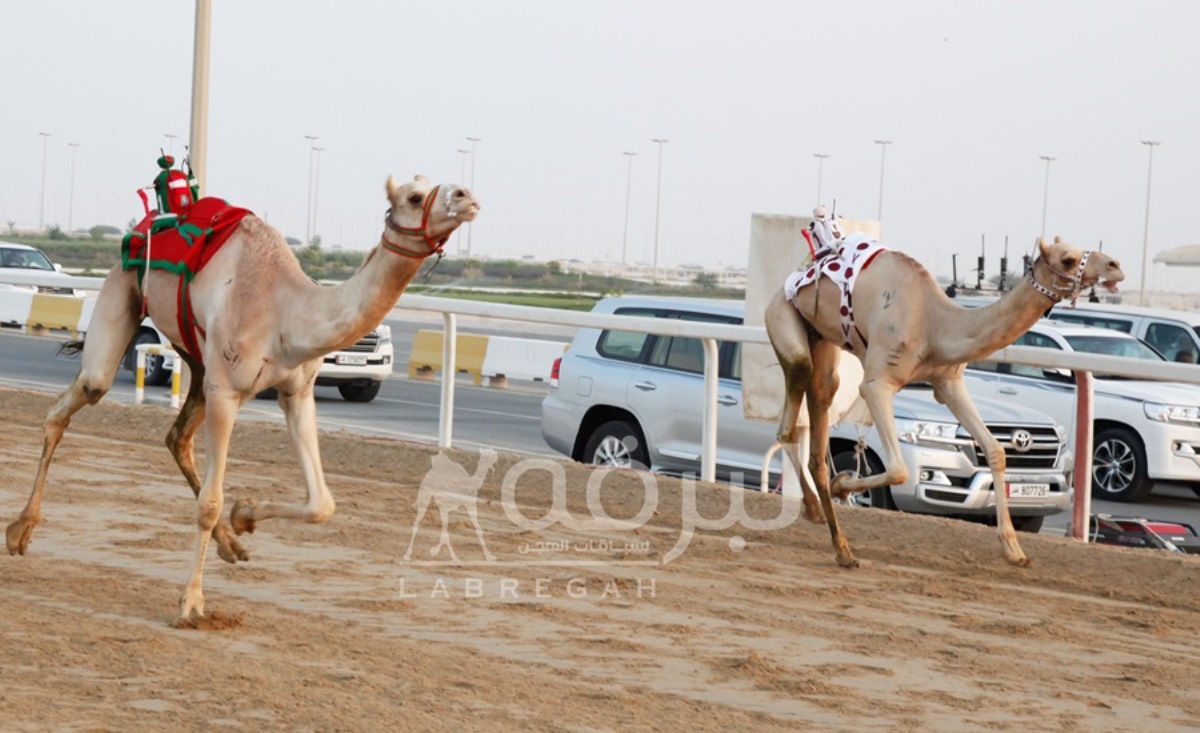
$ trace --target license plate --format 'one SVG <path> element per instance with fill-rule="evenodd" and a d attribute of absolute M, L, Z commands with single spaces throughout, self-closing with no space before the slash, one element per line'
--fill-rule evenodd
<path fill-rule="evenodd" d="M 340 354 L 335 356 L 335 363 L 339 365 L 366 365 L 368 362 L 368 358 L 366 354 Z"/>
<path fill-rule="evenodd" d="M 1050 492 L 1050 484 L 1040 483 L 1038 484 L 1009 484 L 1008 496 L 1011 498 L 1040 498 L 1048 496 Z"/>

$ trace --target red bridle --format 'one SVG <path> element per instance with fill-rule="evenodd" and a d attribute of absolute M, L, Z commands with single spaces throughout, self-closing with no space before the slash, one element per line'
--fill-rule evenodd
<path fill-rule="evenodd" d="M 424 203 L 421 222 L 419 228 L 399 227 L 392 219 L 392 209 L 388 210 L 385 217 L 386 228 L 408 237 L 419 237 L 430 249 L 426 252 L 416 252 L 405 249 L 387 239 L 386 234 L 381 238 L 381 247 L 400 255 L 412 258 L 423 259 L 435 254 L 441 255 L 445 244 L 448 240 L 449 236 L 436 240 L 428 233 L 428 223 L 430 215 L 440 189 L 439 184 L 431 190 Z"/>

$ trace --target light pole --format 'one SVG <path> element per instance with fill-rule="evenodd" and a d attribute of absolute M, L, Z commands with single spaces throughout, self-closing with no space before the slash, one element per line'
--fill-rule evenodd
<path fill-rule="evenodd" d="M 1153 154 L 1154 147 L 1161 145 L 1160 141 L 1142 140 L 1142 144 L 1148 146 L 1148 163 L 1147 186 L 1145 219 L 1143 241 L 1141 280 L 1139 300 L 1139 305 L 1146 305 L 1146 283 L 1148 248 L 1148 231 L 1150 216 L 1151 189 Z"/>
<path fill-rule="evenodd" d="M 41 200 L 38 223 L 40 228 L 45 230 L 44 206 L 45 200 L 46 176 L 47 142 L 52 133 L 40 132 L 38 134 L 43 137 L 43 154 L 42 171 L 41 194 Z"/>
<path fill-rule="evenodd" d="M 474 195 L 475 178 L 476 144 L 482 140 L 478 137 L 466 136 L 465 139 L 471 142 L 470 154 L 471 156 L 471 178 L 469 187 Z M 473 220 L 468 225 L 467 259 L 471 259 L 473 236 Z"/>
<path fill-rule="evenodd" d="M 882 228 L 882 209 L 884 186 L 884 171 L 886 147 L 893 142 L 890 140 L 875 140 L 874 143 L 880 146 L 881 159 L 880 166 L 879 199 L 878 203 L 877 216 L 880 226 L 880 231 Z"/>
<path fill-rule="evenodd" d="M 467 183 L 466 172 L 466 166 L 467 156 L 472 152 L 468 149 L 460 148 L 456 150 L 462 156 L 462 160 L 460 178 L 460 185 L 465 187 Z M 456 254 L 462 254 L 462 228 L 460 227 L 456 233 Z"/>
<path fill-rule="evenodd" d="M 75 170 L 76 156 L 77 148 L 81 145 L 78 143 L 68 143 L 72 153 L 71 160 L 71 173 L 69 194 L 68 217 L 68 227 L 67 231 L 68 235 L 73 231 L 73 200 L 75 177 Z"/>
<path fill-rule="evenodd" d="M 662 162 L 663 145 L 670 141 L 666 139 L 656 139 L 651 140 L 658 145 L 658 155 L 655 216 L 655 231 L 653 261 L 652 282 L 658 282 L 658 266 L 660 225 Z"/>
<path fill-rule="evenodd" d="M 817 153 L 813 153 L 813 156 L 818 159 L 817 195 L 817 200 L 816 204 L 820 205 L 822 201 L 822 189 L 823 163 L 824 159 L 830 157 L 829 154 Z"/>
<path fill-rule="evenodd" d="M 167 154 L 173 157 L 173 140 L 178 136 L 175 134 L 166 133 L 164 136 L 168 141 L 168 147 Z"/>
<path fill-rule="evenodd" d="M 1057 159 L 1053 157 L 1045 155 L 1040 155 L 1039 158 L 1045 162 L 1045 176 L 1041 233 L 1041 240 L 1045 241 L 1048 201 L 1048 190 L 1050 170 L 1050 163 Z"/>
<path fill-rule="evenodd" d="M 306 246 L 311 243 L 312 229 L 312 210 L 313 188 L 313 180 L 315 149 L 315 143 L 319 136 L 304 135 L 304 138 L 310 141 L 310 158 L 309 177 L 307 193 L 306 229 L 305 244 Z"/>
<path fill-rule="evenodd" d="M 628 224 L 629 220 L 632 168 L 632 162 L 637 153 L 629 151 L 623 151 L 623 155 L 627 157 L 628 164 L 627 169 L 627 185 L 623 237 L 622 257 L 621 261 L 622 267 L 622 275 L 627 262 Z"/>
<path fill-rule="evenodd" d="M 320 162 L 320 153 L 326 149 L 319 147 L 314 147 L 313 151 L 316 155 L 316 171 L 313 184 L 312 219 L 313 236 L 318 238 L 317 229 L 317 221 L 319 184 Z"/>

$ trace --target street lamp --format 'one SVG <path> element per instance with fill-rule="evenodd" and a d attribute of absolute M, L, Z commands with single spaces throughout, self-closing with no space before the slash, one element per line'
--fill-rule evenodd
<path fill-rule="evenodd" d="M 1160 141 L 1142 140 L 1142 144 L 1148 146 L 1148 165 L 1145 219 L 1143 241 L 1142 263 L 1139 305 L 1146 305 L 1146 282 L 1148 247 L 1148 231 L 1150 216 L 1151 189 L 1153 154 L 1154 147 L 1160 145 Z"/>
<path fill-rule="evenodd" d="M 830 157 L 829 154 L 817 153 L 813 153 L 813 156 L 818 159 L 817 195 L 817 205 L 820 205 L 822 201 L 822 189 L 823 163 L 824 159 Z"/>
<path fill-rule="evenodd" d="M 482 140 L 477 137 L 466 136 L 465 139 L 471 142 L 470 154 L 471 156 L 471 178 L 469 187 L 474 195 L 475 177 L 476 144 Z M 467 258 L 471 259 L 473 236 L 473 221 L 468 222 Z"/>
<path fill-rule="evenodd" d="M 68 236 L 73 230 L 73 199 L 75 179 L 75 174 L 76 152 L 80 144 L 76 143 L 68 143 L 72 153 L 71 160 L 71 173 L 69 194 L 68 219 Z"/>
<path fill-rule="evenodd" d="M 312 209 L 313 187 L 313 177 L 315 150 L 315 141 L 320 137 L 309 135 L 304 135 L 304 138 L 310 141 L 310 158 L 309 177 L 307 195 L 306 228 L 305 245 L 310 244 L 312 233 Z"/>
<path fill-rule="evenodd" d="M 638 154 L 635 152 L 627 151 L 623 151 L 623 155 L 627 157 L 628 164 L 627 169 L 627 185 L 623 236 L 622 259 L 621 261 L 623 270 L 627 263 L 628 224 L 629 220 L 632 168 L 633 158 Z"/>
<path fill-rule="evenodd" d="M 316 171 L 313 185 L 312 214 L 312 220 L 313 236 L 317 238 L 317 215 L 318 207 L 317 207 L 319 187 L 320 161 L 320 153 L 327 149 L 320 147 L 314 147 L 313 151 L 316 155 Z"/>
<path fill-rule="evenodd" d="M 45 230 L 45 220 L 44 213 L 46 173 L 47 145 L 48 139 L 52 133 L 42 132 L 37 133 L 43 137 L 43 158 L 42 171 L 41 194 L 41 202 L 39 212 L 39 227 Z"/>
<path fill-rule="evenodd" d="M 178 137 L 176 134 L 165 133 L 164 136 L 168 141 L 168 147 L 167 154 L 173 156 L 173 140 Z"/>
<path fill-rule="evenodd" d="M 471 152 L 469 149 L 460 148 L 456 151 L 462 155 L 462 161 L 460 177 L 460 186 L 466 186 L 467 181 L 466 174 L 466 165 L 467 157 Z M 460 226 L 456 232 L 456 254 L 462 254 L 462 238 L 463 232 Z"/>
<path fill-rule="evenodd" d="M 1057 159 L 1053 157 L 1045 155 L 1041 155 L 1038 157 L 1046 163 L 1045 170 L 1045 178 L 1043 204 L 1043 210 L 1041 232 L 1041 240 L 1044 241 L 1046 234 L 1047 209 L 1048 203 L 1048 189 L 1050 170 L 1050 163 Z"/>
<path fill-rule="evenodd" d="M 659 146 L 659 181 L 654 196 L 654 273 L 652 278 L 652 282 L 659 282 L 659 216 L 662 209 L 662 146 L 671 141 L 665 138 L 653 138 L 649 141 Z"/>
<path fill-rule="evenodd" d="M 882 209 L 884 185 L 884 168 L 886 147 L 893 142 L 890 140 L 874 140 L 875 144 L 880 145 L 881 160 L 880 165 L 879 199 L 877 213 L 877 219 L 882 230 Z"/>

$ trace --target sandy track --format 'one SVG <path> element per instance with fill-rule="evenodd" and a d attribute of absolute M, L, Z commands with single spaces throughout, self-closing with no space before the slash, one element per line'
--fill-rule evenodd
<path fill-rule="evenodd" d="M 0 730 L 157 730 L 199 727 L 277 730 L 907 730 L 948 731 L 1197 730 L 1200 706 L 1195 680 L 1200 639 L 1200 559 L 1077 544 L 1054 537 L 1021 537 L 1034 566 L 1022 571 L 1003 564 L 993 530 L 958 522 L 861 510 L 842 512 L 843 524 L 864 567 L 850 572 L 836 567 L 825 528 L 799 521 L 782 528 L 699 530 L 670 563 L 692 495 L 680 481 L 662 478 L 646 524 L 524 527 L 504 510 L 516 505 L 529 522 L 550 513 L 556 495 L 545 471 L 519 472 L 518 457 L 500 456 L 479 493 L 478 512 L 491 563 L 465 513 L 451 514 L 448 530 L 461 564 L 429 557 L 442 525 L 435 505 L 412 537 L 418 491 L 439 452 L 430 446 L 336 434 L 321 436 L 329 484 L 339 503 L 337 516 L 321 527 L 269 521 L 248 538 L 252 561 L 231 567 L 211 556 L 206 577 L 207 608 L 223 622 L 203 631 L 170 627 L 190 562 L 194 516 L 190 494 L 161 442 L 172 416 L 165 408 L 103 405 L 78 414 L 51 470 L 45 513 L 27 556 L 0 559 L 1 637 Z M 304 487 L 282 429 L 250 423 L 235 432 L 226 496 L 298 500 Z M 35 472 L 47 395 L 0 389 L 0 513 L 6 523 L 20 511 Z M 633 474 L 608 476 L 600 494 L 607 513 L 628 520 L 643 504 L 642 482 Z M 562 462 L 566 511 L 584 518 L 589 469 Z M 731 494 L 703 485 L 693 495 L 700 516 L 724 517 Z M 758 519 L 778 515 L 780 499 L 749 494 L 744 509 Z M 442 456 L 475 471 L 478 454 L 449 450 Z M 515 486 L 514 501 L 504 502 L 504 479 Z"/>

